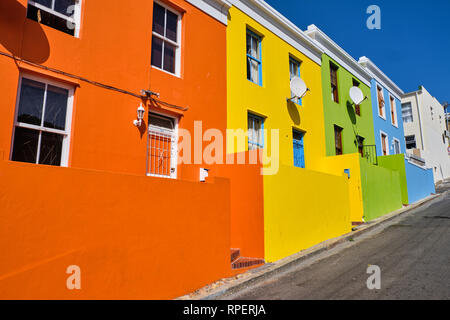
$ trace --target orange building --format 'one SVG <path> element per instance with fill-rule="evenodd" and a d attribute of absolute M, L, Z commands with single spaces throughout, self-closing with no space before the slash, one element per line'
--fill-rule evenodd
<path fill-rule="evenodd" d="M 0 298 L 74 299 L 83 298 L 112 298 L 131 299 L 173 298 L 194 290 L 217 279 L 231 275 L 230 248 L 241 248 L 241 253 L 263 258 L 262 180 L 258 166 L 243 171 L 241 167 L 210 164 L 189 149 L 178 150 L 182 131 L 191 134 L 192 149 L 205 150 L 210 138 L 197 133 L 213 129 L 224 134 L 226 127 L 226 28 L 229 3 L 224 0 L 99 1 L 1 0 L 0 5 L 0 192 L 0 251 L 4 253 L 0 263 Z M 82 275 L 81 290 L 67 290 L 66 285 L 68 265 L 79 265 Z M 201 168 L 210 169 L 206 183 L 199 182 Z M 241 202 L 241 192 L 252 189 L 248 196 Z M 254 230 L 245 232 L 245 225 L 252 221 Z"/>

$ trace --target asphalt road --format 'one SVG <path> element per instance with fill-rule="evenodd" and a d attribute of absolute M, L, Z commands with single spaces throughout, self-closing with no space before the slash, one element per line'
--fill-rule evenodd
<path fill-rule="evenodd" d="M 240 300 L 271 300 L 352 299 L 361 300 L 384 299 L 450 299 L 450 195 L 448 191 L 445 197 L 438 198 L 412 211 L 385 228 L 339 248 L 332 249 L 327 255 L 297 266 L 287 271 L 225 298 Z M 368 265 L 378 265 L 381 271 L 381 290 L 369 290 L 366 283 L 371 274 L 367 274 Z M 439 193 L 450 189 L 450 182 L 438 188 Z"/>

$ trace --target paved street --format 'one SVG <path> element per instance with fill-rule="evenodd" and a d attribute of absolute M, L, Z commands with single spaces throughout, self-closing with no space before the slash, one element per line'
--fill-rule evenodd
<path fill-rule="evenodd" d="M 349 243 L 331 250 L 328 254 L 312 260 L 246 289 L 224 299 L 266 299 L 273 300 L 326 299 L 450 299 L 450 193 L 445 196 L 434 200 L 412 211 L 412 213 L 398 219 L 381 231 L 375 232 Z M 379 266 L 381 270 L 381 290 L 368 290 L 366 282 L 370 275 L 366 273 L 369 264 Z M 450 188 L 450 182 L 439 187 L 438 192 L 444 192 Z"/>

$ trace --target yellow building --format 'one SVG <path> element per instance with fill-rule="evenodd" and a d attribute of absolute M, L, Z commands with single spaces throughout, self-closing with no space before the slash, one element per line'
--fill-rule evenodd
<path fill-rule="evenodd" d="M 299 29 L 266 3 L 259 0 L 234 0 L 228 16 L 227 43 L 228 100 L 227 129 L 248 131 L 248 137 L 245 144 L 236 144 L 234 137 L 227 135 L 227 154 L 262 148 L 268 155 L 266 170 L 264 174 L 264 218 L 265 258 L 268 262 L 278 260 L 326 240 L 351 231 L 349 184 L 349 177 L 342 172 L 337 175 L 326 173 L 325 148 L 325 138 L 321 70 L 321 59 L 323 51 Z M 303 99 L 291 99 L 290 79 L 294 76 L 302 78 L 309 89 Z"/>

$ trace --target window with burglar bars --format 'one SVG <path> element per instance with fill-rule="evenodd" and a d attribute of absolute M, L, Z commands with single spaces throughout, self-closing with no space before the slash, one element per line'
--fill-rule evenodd
<path fill-rule="evenodd" d="M 411 103 L 407 102 L 409 103 L 406 103 L 402 104 L 402 114 L 403 122 L 406 123 L 413 122 L 413 118 L 412 107 Z"/>
<path fill-rule="evenodd" d="M 301 78 L 300 77 L 300 67 L 301 63 L 295 59 L 291 57 L 290 57 L 289 61 L 290 79 L 291 80 L 295 77 Z M 300 105 L 302 105 L 302 101 L 301 98 L 297 97 L 294 97 L 294 95 L 292 91 L 291 92 L 291 98 L 293 98 L 292 101 Z"/>
<path fill-rule="evenodd" d="M 81 4 L 81 0 L 28 0 L 27 14 L 27 18 L 31 19 L 37 22 L 53 28 L 71 35 L 77 37 L 79 36 L 80 26 Z"/>
<path fill-rule="evenodd" d="M 153 15 L 152 49 L 151 56 L 151 62 L 152 66 L 178 76 L 180 73 L 180 45 L 181 41 L 180 37 L 181 15 L 167 6 L 154 2 Z"/>
<path fill-rule="evenodd" d="M 147 174 L 153 176 L 171 178 L 176 178 L 176 155 L 177 139 L 175 123 L 175 119 L 154 114 L 149 114 L 148 145 L 148 155 Z"/>
<path fill-rule="evenodd" d="M 262 85 L 262 71 L 261 48 L 261 37 L 251 31 L 247 29 L 246 40 L 247 62 L 247 79 L 256 84 Z"/>
<path fill-rule="evenodd" d="M 15 161 L 57 166 L 68 166 L 68 157 L 73 95 L 73 88 L 37 78 L 26 76 L 21 78 L 19 90 L 20 89 L 14 128 L 13 141 L 11 160 Z"/>
<path fill-rule="evenodd" d="M 264 137 L 263 133 L 264 127 L 264 119 L 255 115 L 249 113 L 248 116 L 248 149 L 249 151 L 253 150 L 262 149 L 264 148 Z"/>
<path fill-rule="evenodd" d="M 338 83 L 338 67 L 332 63 L 330 61 L 330 71 L 331 91 L 331 96 L 333 101 L 337 103 L 339 103 Z"/>

